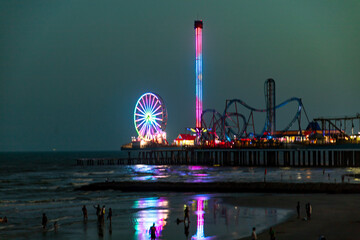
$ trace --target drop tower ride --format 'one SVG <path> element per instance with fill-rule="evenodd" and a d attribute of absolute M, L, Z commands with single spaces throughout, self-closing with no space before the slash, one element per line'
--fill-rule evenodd
<path fill-rule="evenodd" d="M 194 25 L 195 30 L 196 48 L 195 64 L 196 66 L 196 129 L 198 133 L 200 133 L 202 129 L 202 124 L 201 119 L 202 111 L 202 34 L 203 24 L 202 20 L 195 20 Z"/>

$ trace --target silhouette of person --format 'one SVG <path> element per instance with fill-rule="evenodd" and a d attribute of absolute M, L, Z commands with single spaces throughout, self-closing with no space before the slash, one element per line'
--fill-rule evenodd
<path fill-rule="evenodd" d="M 101 212 L 101 209 L 99 203 L 97 207 L 95 205 L 93 206 L 96 210 L 96 214 L 98 218 L 98 220 Z"/>
<path fill-rule="evenodd" d="M 296 206 L 297 212 L 297 217 L 300 218 L 300 203 L 298 200 L 297 204 L 297 208 Z"/>
<path fill-rule="evenodd" d="M 104 204 L 101 210 L 100 217 L 101 215 L 101 220 L 104 221 L 105 219 L 105 206 Z"/>
<path fill-rule="evenodd" d="M 42 219 L 42 223 L 43 229 L 47 229 L 46 228 L 48 222 L 48 219 L 45 213 L 43 213 Z"/>
<path fill-rule="evenodd" d="M 271 226 L 269 230 L 270 240 L 275 240 L 275 232 Z"/>
<path fill-rule="evenodd" d="M 150 231 L 151 240 L 157 239 L 156 238 L 156 229 L 155 224 L 154 222 L 152 227 L 151 225 L 149 232 Z"/>
<path fill-rule="evenodd" d="M 185 222 L 187 218 L 189 223 L 190 222 L 189 217 L 189 209 L 187 205 L 186 208 L 184 210 L 184 222 Z"/>
<path fill-rule="evenodd" d="M 251 240 L 257 240 L 256 228 L 254 226 L 253 229 L 251 236 Z"/>
<path fill-rule="evenodd" d="M 82 209 L 83 215 L 84 220 L 87 220 L 88 219 L 88 215 L 86 205 L 83 205 Z"/>
<path fill-rule="evenodd" d="M 110 207 L 109 210 L 107 218 L 110 222 L 110 226 L 111 225 L 112 215 L 112 210 Z"/>

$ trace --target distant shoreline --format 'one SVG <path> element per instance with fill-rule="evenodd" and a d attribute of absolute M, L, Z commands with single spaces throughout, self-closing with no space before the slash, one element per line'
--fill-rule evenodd
<path fill-rule="evenodd" d="M 217 182 L 199 183 L 177 182 L 156 182 L 134 181 L 127 181 L 125 182 L 102 182 L 85 185 L 78 188 L 75 190 L 88 191 L 111 190 L 117 190 L 125 192 L 197 192 L 220 193 L 238 193 L 245 192 L 268 193 L 312 193 L 349 194 L 356 194 L 360 193 L 360 184 L 342 183 L 290 183 L 268 182 Z"/>

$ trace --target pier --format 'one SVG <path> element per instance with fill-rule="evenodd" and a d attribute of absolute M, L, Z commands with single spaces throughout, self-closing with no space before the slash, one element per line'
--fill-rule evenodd
<path fill-rule="evenodd" d="M 98 159 L 94 158 L 78 159 L 76 164 L 82 166 L 113 165 L 133 165 L 137 164 L 160 165 L 190 165 L 225 166 L 238 166 L 261 167 L 360 167 L 360 148 L 345 149 L 335 148 L 307 148 L 275 149 L 208 149 L 186 148 L 181 149 L 177 148 L 167 148 L 163 149 L 148 149 L 126 150 L 128 157 L 124 158 Z"/>

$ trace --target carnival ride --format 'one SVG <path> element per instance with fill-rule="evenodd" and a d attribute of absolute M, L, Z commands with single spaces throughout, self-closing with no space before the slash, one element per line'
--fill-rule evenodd
<path fill-rule="evenodd" d="M 248 139 L 259 138 L 270 138 L 279 137 L 287 132 L 294 124 L 297 120 L 300 134 L 301 134 L 301 113 L 304 112 L 308 122 L 310 122 L 300 98 L 295 97 L 288 99 L 277 105 L 275 105 L 275 84 L 273 80 L 265 82 L 265 90 L 266 104 L 267 108 L 263 109 L 255 108 L 249 105 L 240 99 L 236 99 L 226 100 L 226 104 L 224 112 L 222 114 L 214 109 L 207 109 L 203 111 L 202 118 L 202 127 L 209 130 L 202 134 L 202 139 L 205 140 L 212 141 L 229 142 L 246 138 Z M 275 110 L 280 108 L 292 102 L 297 103 L 297 109 L 294 116 L 282 131 L 275 131 Z M 266 118 L 264 126 L 260 133 L 256 133 L 255 128 L 254 113 L 266 113 Z M 249 112 L 247 115 L 238 109 L 242 107 Z M 269 88 L 273 88 L 270 92 Z"/>
<path fill-rule="evenodd" d="M 166 142 L 166 137 L 165 130 L 167 122 L 167 112 L 164 101 L 158 94 L 149 92 L 142 95 L 138 100 L 135 107 L 134 112 L 134 125 L 140 139 L 146 141 L 162 142 L 164 139 Z"/>

